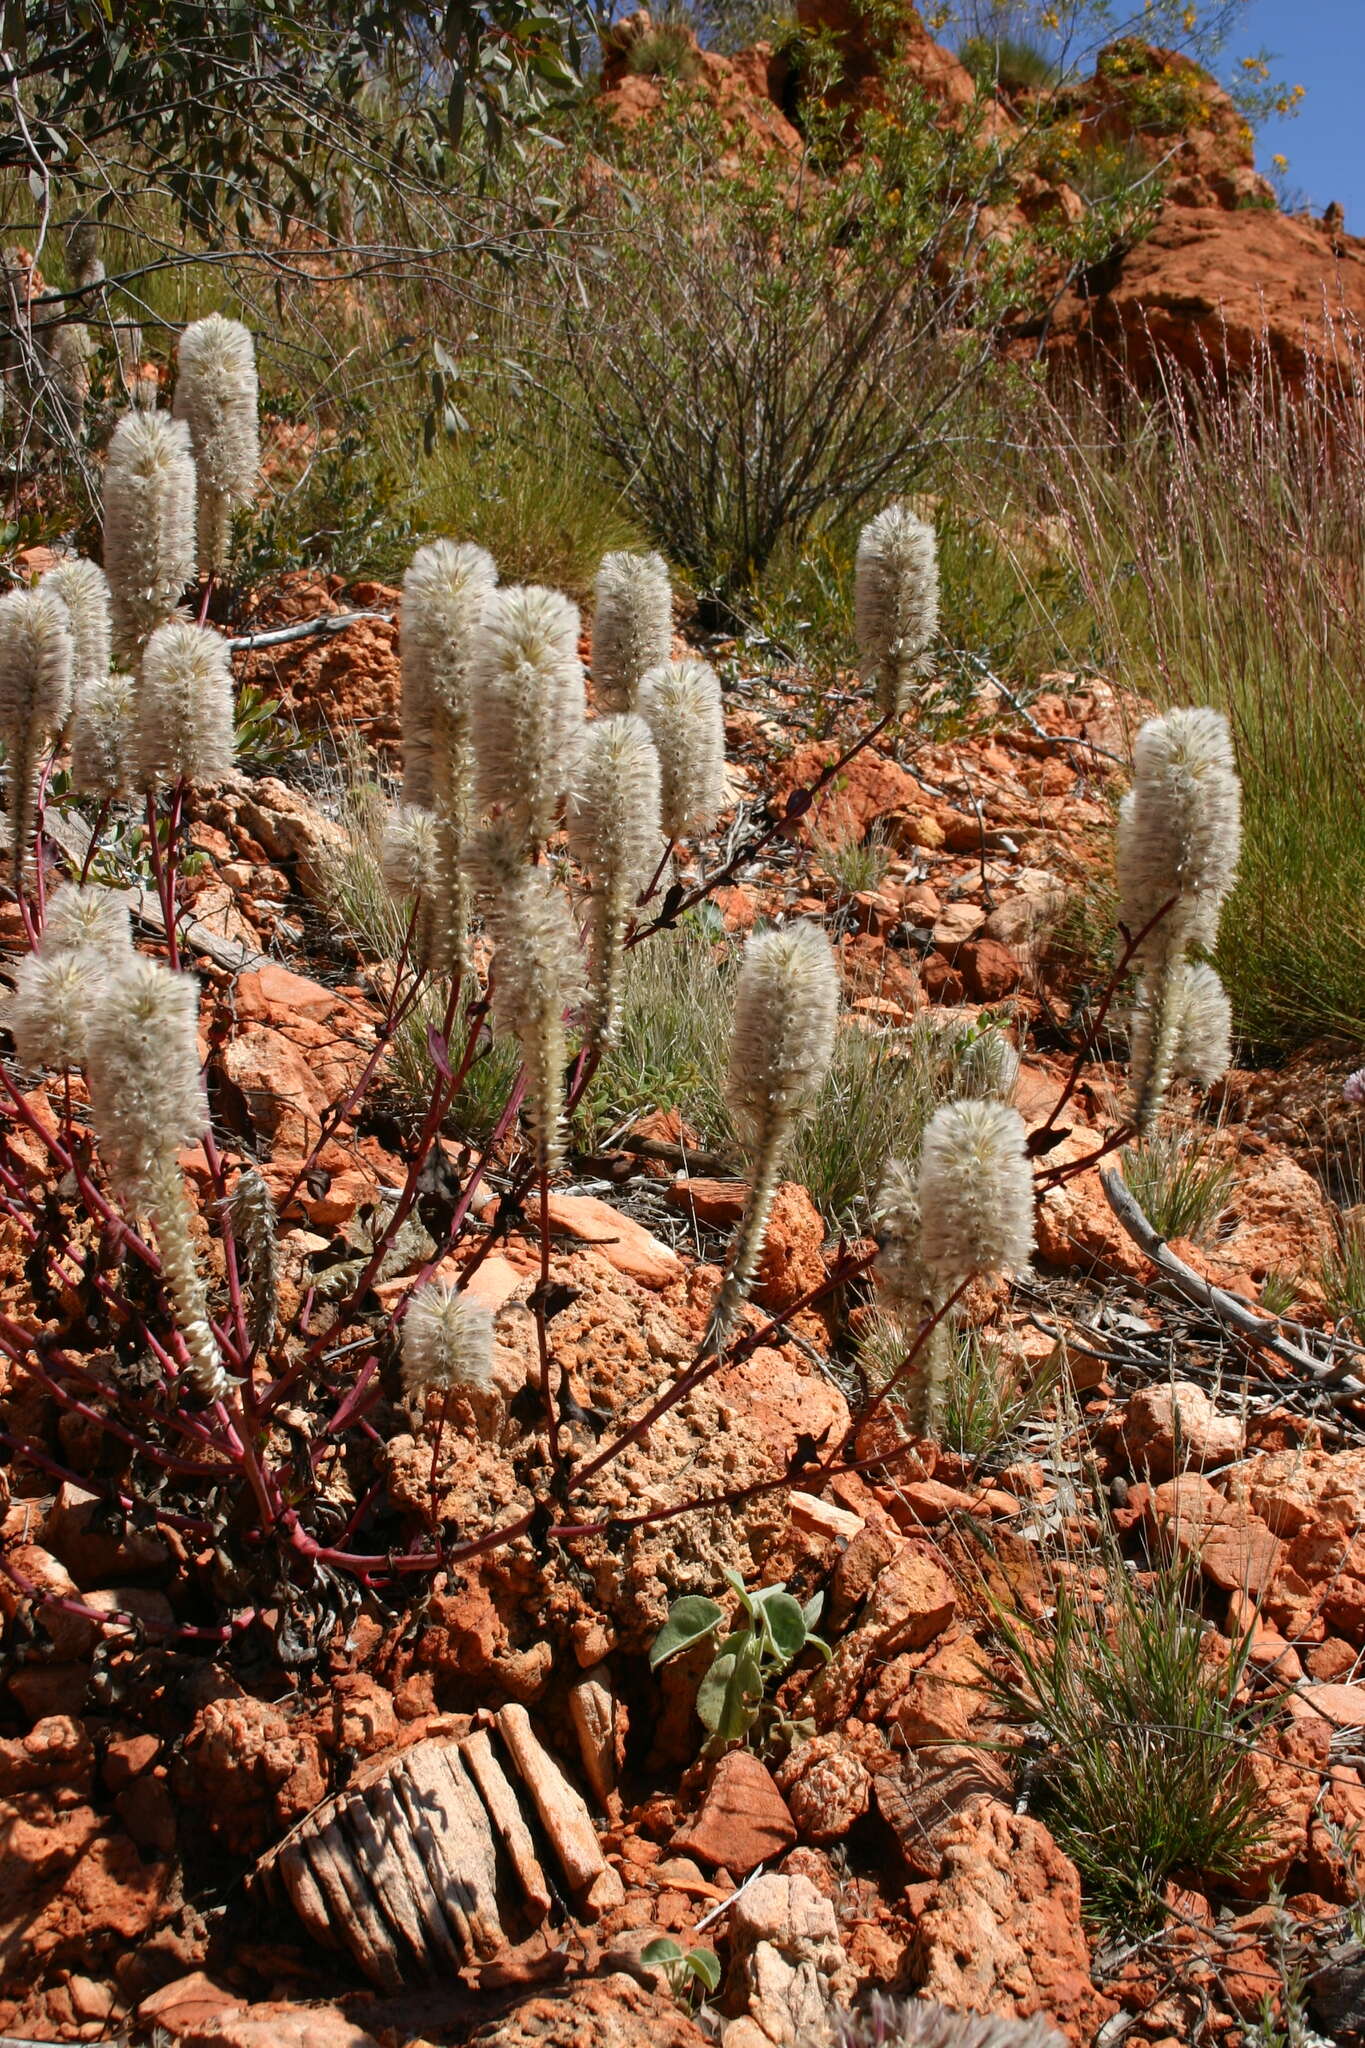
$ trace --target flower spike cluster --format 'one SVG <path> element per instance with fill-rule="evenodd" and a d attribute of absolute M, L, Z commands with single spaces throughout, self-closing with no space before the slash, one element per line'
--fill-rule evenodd
<path fill-rule="evenodd" d="M 672 597 L 667 565 L 658 553 L 639 554 L 623 551 L 605 555 L 596 578 L 590 661 L 596 696 L 604 711 L 623 712 L 635 711 L 644 675 L 669 661 L 672 632 Z"/>
<path fill-rule="evenodd" d="M 11 883 L 17 895 L 22 891 L 32 850 L 40 758 L 43 743 L 57 738 L 67 718 L 72 698 L 75 649 L 67 607 L 54 592 L 43 588 L 14 590 L 0 598 L 0 734 L 6 746 L 10 824 Z"/>
<path fill-rule="evenodd" d="M 148 640 L 135 699 L 139 777 L 144 789 L 180 779 L 206 784 L 220 781 L 231 769 L 235 747 L 233 684 L 228 644 L 215 632 L 178 618 L 159 628 Z"/>
<path fill-rule="evenodd" d="M 527 849 L 543 843 L 552 830 L 561 801 L 571 786 L 584 727 L 585 703 L 583 668 L 578 656 L 579 619 L 576 607 L 559 593 L 541 586 L 516 586 L 492 592 L 484 610 L 471 660 L 470 687 L 473 704 L 477 797 L 482 809 L 501 812 L 516 826 Z"/>
<path fill-rule="evenodd" d="M 591 882 L 590 919 L 591 993 L 586 1025 L 590 1040 L 609 1043 L 616 1029 L 623 939 L 637 897 L 658 862 L 660 841 L 660 766 L 647 724 L 635 714 L 623 713 L 597 720 L 588 727 L 576 785 L 571 796 L 567 820 L 569 846 Z"/>
<path fill-rule="evenodd" d="M 725 738 L 720 683 L 709 663 L 688 658 L 649 670 L 641 682 L 639 708 L 653 736 L 661 771 L 661 829 L 671 843 L 693 832 L 708 832 L 725 802 Z"/>

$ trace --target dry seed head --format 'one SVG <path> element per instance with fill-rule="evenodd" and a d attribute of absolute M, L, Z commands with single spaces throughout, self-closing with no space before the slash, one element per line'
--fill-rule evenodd
<path fill-rule="evenodd" d="M 1216 936 L 1220 907 L 1235 878 L 1240 849 L 1240 788 L 1227 719 L 1207 706 L 1176 710 L 1143 724 L 1135 742 L 1133 786 L 1121 805 L 1117 849 L 1121 921 L 1134 937 L 1169 902 L 1172 906 L 1145 943 L 1142 955 L 1149 960 L 1173 955 L 1187 943 L 1211 945 Z"/>
<path fill-rule="evenodd" d="M 514 822 L 528 845 L 544 841 L 552 829 L 560 801 L 571 785 L 584 724 L 584 679 L 577 651 L 579 627 L 578 610 L 561 594 L 540 586 L 516 586 L 490 594 L 482 617 L 471 662 L 470 679 L 478 803 L 484 809 L 502 808 Z"/>
<path fill-rule="evenodd" d="M 639 707 L 652 732 L 661 767 L 661 828 L 669 841 L 710 830 L 725 802 L 725 740 L 720 683 L 709 663 L 687 658 L 651 669 L 641 680 Z"/>
<path fill-rule="evenodd" d="M 841 2048 L 1065 2048 L 1064 2038 L 1041 2017 L 1023 2020 L 956 2011 L 922 1999 L 900 2000 L 876 1991 L 861 2011 L 836 2014 L 833 2035 L 825 2022 L 812 2035 L 800 2037 L 800 2048 Z"/>
<path fill-rule="evenodd" d="M 130 965 L 109 980 L 89 1033 L 88 1070 L 92 1117 L 102 1156 L 112 1181 L 129 1200 L 140 1201 L 157 1178 L 157 1169 L 183 1146 L 199 1140 L 209 1123 L 197 1045 L 198 985 L 191 975 L 173 972 L 155 961 L 135 955 Z"/>
<path fill-rule="evenodd" d="M 646 722 L 630 712 L 599 719 L 588 726 L 567 816 L 568 845 L 591 882 L 590 920 L 592 998 L 589 1033 L 609 1040 L 615 1020 L 623 937 L 637 897 L 658 862 L 660 850 L 660 763 Z"/>
<path fill-rule="evenodd" d="M 0 1021 L 11 1031 L 19 1064 L 30 1069 L 45 1067 L 61 1070 L 85 1064 L 89 1030 L 98 1005 L 104 1000 L 108 978 L 107 964 L 92 950 L 27 955 L 15 966 L 15 991 L 0 1013 Z"/>
<path fill-rule="evenodd" d="M 1017 1110 L 992 1099 L 947 1103 L 936 1112 L 925 1131 L 920 1158 L 918 1192 L 923 1224 L 922 1243 L 926 1266 L 945 1295 L 970 1276 L 1018 1271 L 1027 1264 L 1034 1246 L 1033 1179 L 1026 1153 L 1026 1128 Z"/>
<path fill-rule="evenodd" d="M 105 803 L 129 792 L 135 779 L 135 681 L 129 674 L 112 674 L 80 686 L 71 723 L 71 778 L 76 791 Z"/>
<path fill-rule="evenodd" d="M 1226 1072 L 1232 1056 L 1232 1023 L 1230 1002 L 1214 969 L 1206 963 L 1158 961 L 1142 974 L 1129 1024 L 1130 1042 L 1129 1059 L 1134 1121 L 1144 1130 L 1151 1129 L 1163 1105 L 1172 1079 L 1181 1074 L 1207 1089 Z"/>
<path fill-rule="evenodd" d="M 659 553 L 608 552 L 602 561 L 596 578 L 590 661 L 597 701 L 606 711 L 625 712 L 635 710 L 643 676 L 669 659 L 672 634 L 672 596 L 667 566 Z"/>
<path fill-rule="evenodd" d="M 855 629 L 864 675 L 875 684 L 878 711 L 884 717 L 904 710 L 913 685 L 922 672 L 924 655 L 938 624 L 939 578 L 935 532 L 902 504 L 893 504 L 865 525 L 859 538 L 855 569 Z"/>
<path fill-rule="evenodd" d="M 100 565 L 80 557 L 60 563 L 42 577 L 39 588 L 57 595 L 66 607 L 74 649 L 74 678 L 77 694 L 91 682 L 104 680 L 109 674 L 111 657 L 111 620 L 109 583 Z"/>
<path fill-rule="evenodd" d="M 111 969 L 128 963 L 132 955 L 131 921 L 126 900 L 112 890 L 97 884 L 62 883 L 48 899 L 40 949 L 44 959 L 81 950 L 92 951 Z"/>
<path fill-rule="evenodd" d="M 438 722 L 443 714 L 463 734 L 470 710 L 469 668 L 476 630 L 498 574 L 492 556 L 476 545 L 440 540 L 418 549 L 403 579 L 400 614 L 401 706 L 405 803 L 432 806 L 440 778 Z"/>
<path fill-rule="evenodd" d="M 215 313 L 186 327 L 177 350 L 178 372 L 172 413 L 188 425 L 197 476 L 197 518 L 200 566 L 207 573 L 220 573 L 227 565 L 233 509 L 250 503 L 256 492 L 260 462 L 257 374 L 253 336 L 243 324 Z"/>
<path fill-rule="evenodd" d="M 433 1280 L 414 1290 L 401 1329 L 402 1377 L 405 1394 L 419 1398 L 432 1391 L 449 1392 L 457 1389 L 486 1390 L 492 1383 L 492 1320 L 489 1312 L 447 1286 Z"/>
<path fill-rule="evenodd" d="M 247 1299 L 249 1337 L 258 1347 L 268 1342 L 275 1325 L 278 1304 L 279 1256 L 276 1209 L 268 1184 L 256 1166 L 248 1164 L 241 1168 L 223 1207 L 233 1234 Z"/>
<path fill-rule="evenodd" d="M 215 632 L 183 620 L 174 620 L 154 631 L 146 646 L 135 700 L 139 778 L 144 789 L 183 778 L 196 783 L 214 783 L 230 772 L 235 748 L 233 682 L 228 644 Z"/>
<path fill-rule="evenodd" d="M 799 923 L 758 933 L 746 942 L 737 979 L 727 1099 L 745 1142 L 757 1151 L 783 1136 L 812 1105 L 824 1081 L 833 1052 L 839 1002 L 839 974 L 834 955 L 825 934 L 813 924 Z"/>
<path fill-rule="evenodd" d="M 115 658 L 125 665 L 135 665 L 151 633 L 171 617 L 196 570 L 195 526 L 196 482 L 188 425 L 161 411 L 136 409 L 121 416 L 110 441 L 104 475 L 104 564 L 110 587 Z"/>

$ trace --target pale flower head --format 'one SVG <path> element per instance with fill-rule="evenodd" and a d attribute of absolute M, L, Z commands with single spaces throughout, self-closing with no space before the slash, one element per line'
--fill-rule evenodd
<path fill-rule="evenodd" d="M 414 1290 L 401 1325 L 402 1378 L 405 1393 L 417 1399 L 432 1391 L 486 1390 L 492 1383 L 492 1320 L 489 1312 L 443 1283 L 430 1281 Z"/>
<path fill-rule="evenodd" d="M 194 783 L 216 783 L 231 771 L 235 748 L 233 683 L 230 654 L 226 641 L 216 632 L 178 618 L 159 628 L 147 642 L 135 699 L 140 780 L 146 790 L 183 777 Z"/>
<path fill-rule="evenodd" d="M 810 1111 L 825 1079 L 833 1053 L 840 994 L 838 966 L 826 935 L 814 924 L 798 923 L 756 933 L 745 944 L 736 987 L 727 1099 L 742 1136 L 751 1146 L 761 1146 Z"/>
<path fill-rule="evenodd" d="M 228 562 L 232 510 L 250 503 L 256 493 L 260 464 L 257 374 L 253 336 L 242 323 L 215 313 L 188 325 L 181 337 L 177 350 L 178 368 L 173 413 L 189 427 L 197 476 L 197 519 L 200 565 L 206 573 L 221 573 Z"/>
<path fill-rule="evenodd" d="M 651 669 L 641 681 L 639 709 L 650 728 L 659 757 L 661 774 L 661 826 L 666 839 L 677 840 L 692 832 L 709 832 L 725 802 L 725 737 L 720 684 L 710 664 L 690 658 Z"/>
<path fill-rule="evenodd" d="M 669 660 L 672 635 L 672 596 L 667 566 L 659 554 L 622 551 L 604 555 L 596 580 L 590 661 L 596 697 L 603 709 L 620 713 L 635 710 L 644 674 Z"/>
<path fill-rule="evenodd" d="M 1017 1110 L 995 1099 L 953 1101 L 940 1107 L 926 1127 L 920 1157 L 918 1193 L 923 1225 L 922 1245 L 926 1265 L 944 1292 L 949 1294 L 970 1276 L 1017 1272 L 1028 1264 L 1034 1245 L 1033 1181 L 1026 1150 L 1026 1127 Z"/>
<path fill-rule="evenodd" d="M 859 539 L 855 569 L 855 628 L 864 675 L 875 684 L 878 712 L 885 717 L 903 710 L 923 669 L 925 651 L 937 630 L 939 583 L 936 533 L 902 504 L 893 504 L 865 525 Z"/>

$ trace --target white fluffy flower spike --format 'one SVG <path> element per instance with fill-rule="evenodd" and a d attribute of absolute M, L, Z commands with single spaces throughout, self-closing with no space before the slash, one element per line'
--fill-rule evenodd
<path fill-rule="evenodd" d="M 235 748 L 233 683 L 228 644 L 216 632 L 183 620 L 173 620 L 153 633 L 146 648 L 135 698 L 139 771 L 143 789 L 182 778 L 198 783 L 218 782 L 230 771 Z"/>
<path fill-rule="evenodd" d="M 17 894 L 22 889 L 32 847 L 40 752 L 44 742 L 60 734 L 71 705 L 75 650 L 67 608 L 56 594 L 41 588 L 13 590 L 0 599 L 0 735 L 6 744 L 10 826 L 11 882 Z"/>
<path fill-rule="evenodd" d="M 661 827 L 665 838 L 674 842 L 692 832 L 709 832 L 725 802 L 725 737 L 720 684 L 710 664 L 690 658 L 651 669 L 641 681 L 639 706 L 654 738 L 661 768 Z"/>
<path fill-rule="evenodd" d="M 636 709 L 642 680 L 646 673 L 669 661 L 672 632 L 672 600 L 668 569 L 661 555 L 621 551 L 604 556 L 596 579 L 590 662 L 597 701 L 606 711 L 627 712 Z"/>
<path fill-rule="evenodd" d="M 553 828 L 560 803 L 571 786 L 582 739 L 585 704 L 583 668 L 578 656 L 579 619 L 576 607 L 559 593 L 540 586 L 516 586 L 492 592 L 484 609 L 471 662 L 470 682 L 478 801 L 485 810 L 499 809 L 515 824 L 528 848 L 544 841 Z"/>
<path fill-rule="evenodd" d="M 860 534 L 855 567 L 855 629 L 864 672 L 875 685 L 877 708 L 883 717 L 904 711 L 923 668 L 925 652 L 937 629 L 939 588 L 935 531 L 902 504 L 894 504 L 869 521 Z"/>
<path fill-rule="evenodd" d="M 115 428 L 106 457 L 103 506 L 104 564 L 110 588 L 114 656 L 122 665 L 135 666 L 150 635 L 172 615 L 196 572 L 196 479 L 188 426 L 160 411 L 135 409 L 123 415 Z"/>
<path fill-rule="evenodd" d="M 257 374 L 253 336 L 243 323 L 215 314 L 189 324 L 182 335 L 176 352 L 179 366 L 172 413 L 188 425 L 197 473 L 197 521 L 200 568 L 207 573 L 222 573 L 228 562 L 232 510 L 250 503 L 256 492 L 260 465 Z"/>

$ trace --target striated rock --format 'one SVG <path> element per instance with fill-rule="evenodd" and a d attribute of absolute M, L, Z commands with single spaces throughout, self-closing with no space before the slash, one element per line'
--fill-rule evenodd
<path fill-rule="evenodd" d="M 219 1077 L 228 1086 L 246 1132 L 261 1134 L 282 1150 L 305 1153 L 330 1105 L 344 1095 L 358 1074 L 375 1037 L 373 1012 L 317 982 L 270 961 L 238 977 L 234 1005 L 238 1029 L 218 1054 Z"/>
<path fill-rule="evenodd" d="M 736 1878 L 779 1856 L 797 1840 L 797 1830 L 791 1813 L 766 1765 L 748 1751 L 734 1750 L 722 1757 L 714 1770 L 698 1814 L 674 1836 L 672 1848 L 711 1867 L 727 1869 Z"/>
<path fill-rule="evenodd" d="M 1091 2042 L 1111 2007 L 1092 1984 L 1089 1949 L 1082 1929 L 1080 1883 L 1076 1869 L 1040 1822 L 990 1802 L 970 1807 L 946 1831 L 941 1876 L 931 1900 L 917 1922 L 912 1946 L 922 1994 L 956 2010 L 1012 2014 L 1023 2019 L 1042 2012 L 1059 2024 L 1076 2044 Z"/>
<path fill-rule="evenodd" d="M 1147 1508 L 1151 1524 L 1185 1555 L 1197 1560 L 1205 1577 L 1228 1593 L 1237 1591 L 1254 1596 L 1266 1588 L 1274 1577 L 1283 1546 L 1266 1525 L 1241 1502 L 1227 1500 L 1199 1474 L 1186 1473 L 1155 1488 Z"/>
<path fill-rule="evenodd" d="M 825 1729 L 845 1719 L 853 1711 L 869 1665 L 927 1645 L 948 1625 L 957 1607 L 952 1585 L 927 1544 L 909 1543 L 896 1550 L 877 1576 L 863 1616 L 856 1627 L 840 1640 L 832 1658 L 817 1676 L 810 1689 L 811 1704 L 819 1725 Z"/>
<path fill-rule="evenodd" d="M 873 1788 L 877 1809 L 894 1834 L 906 1865 L 915 1877 L 937 1879 L 950 1834 L 957 1821 L 983 1804 L 999 1804 L 1006 1808 L 1011 1795 L 1010 1777 L 1000 1761 L 986 1752 L 959 1744 L 923 1748 L 902 1760 L 898 1771 L 876 1775 Z"/>
<path fill-rule="evenodd" d="M 803 828 L 836 840 L 849 836 L 862 839 L 871 825 L 893 811 L 922 808 L 924 801 L 918 785 L 908 771 L 871 748 L 856 756 L 818 798 L 803 821 Z M 839 757 L 839 750 L 830 743 L 815 741 L 800 747 L 774 771 L 774 797 L 783 799 L 794 790 L 812 785 L 826 766 Z"/>
<path fill-rule="evenodd" d="M 1205 1391 L 1193 1382 L 1178 1381 L 1168 1385 L 1140 1389 L 1128 1402 L 1119 1423 L 1119 1443 L 1134 1473 L 1159 1481 L 1171 1478 L 1177 1469 L 1194 1469 L 1223 1464 L 1240 1456 L 1245 1444 L 1245 1425 L 1237 1416 L 1221 1414 Z"/>

